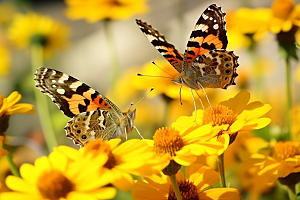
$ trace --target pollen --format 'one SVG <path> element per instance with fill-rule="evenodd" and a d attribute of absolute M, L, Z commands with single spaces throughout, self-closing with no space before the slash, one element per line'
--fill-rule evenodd
<path fill-rule="evenodd" d="M 175 130 L 176 129 L 172 127 L 170 128 L 159 128 L 155 133 L 153 137 L 154 143 L 154 150 L 158 153 L 164 153 L 164 154 L 168 153 L 172 156 L 176 156 L 176 152 L 180 150 L 184 145 L 181 135 L 180 136 L 179 131 Z"/>
<path fill-rule="evenodd" d="M 221 125 L 223 124 L 227 124 L 232 125 L 235 120 L 236 120 L 236 116 L 233 111 L 226 106 L 220 105 L 216 105 L 218 106 L 213 106 L 213 110 L 209 108 L 204 111 L 203 116 L 203 125 L 207 124 L 212 123 L 213 126 Z"/>
<path fill-rule="evenodd" d="M 275 0 L 272 4 L 272 12 L 274 16 L 280 19 L 284 20 L 288 19 L 290 15 L 294 8 L 294 2 L 291 0 Z"/>
<path fill-rule="evenodd" d="M 100 153 L 104 153 L 108 155 L 108 159 L 104 166 L 105 167 L 109 169 L 112 169 L 116 164 L 116 160 L 112 152 L 109 144 L 105 141 L 104 141 L 100 138 L 96 140 L 88 143 L 85 147 L 85 154 L 92 154 L 94 158 L 95 157 Z"/>
<path fill-rule="evenodd" d="M 183 200 L 199 200 L 197 189 L 196 185 L 195 185 L 191 182 L 188 181 L 190 180 L 181 180 L 177 182 L 179 183 L 178 184 L 179 188 L 182 199 Z M 173 189 L 172 184 L 169 189 L 169 193 L 168 200 L 175 200 L 177 199 L 175 195 L 175 193 Z"/>
<path fill-rule="evenodd" d="M 46 172 L 39 177 L 37 184 L 40 194 L 43 198 L 43 199 L 56 200 L 62 199 L 66 199 L 68 194 L 74 190 L 74 184 L 66 177 L 60 172 L 57 170 L 51 170 L 53 171 Z"/>
<path fill-rule="evenodd" d="M 275 147 L 274 148 L 273 157 L 279 161 L 282 161 L 288 158 L 293 158 L 295 156 L 300 155 L 300 147 L 299 143 L 290 141 L 285 141 L 287 142 L 280 142 L 276 143 Z"/>

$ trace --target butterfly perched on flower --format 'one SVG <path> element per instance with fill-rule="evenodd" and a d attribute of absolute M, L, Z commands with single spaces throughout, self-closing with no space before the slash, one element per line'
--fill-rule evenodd
<path fill-rule="evenodd" d="M 225 14 L 216 4 L 212 4 L 202 13 L 195 26 L 188 41 L 184 54 L 181 54 L 173 45 L 166 41 L 165 37 L 162 35 L 150 25 L 138 19 L 136 21 L 141 30 L 153 45 L 168 61 L 179 73 L 175 76 L 171 78 L 173 82 L 182 86 L 186 86 L 198 94 L 196 90 L 203 89 L 204 93 L 204 88 L 221 88 L 226 89 L 231 85 L 235 85 L 235 79 L 238 75 L 235 71 L 239 65 L 237 61 L 238 57 L 231 51 L 227 51 L 226 48 L 228 43 L 225 25 Z M 138 75 L 142 76 L 144 75 L 138 74 Z"/>
<path fill-rule="evenodd" d="M 35 83 L 37 88 L 43 93 L 49 96 L 65 115 L 72 118 L 65 127 L 66 135 L 73 139 L 74 143 L 83 146 L 90 141 L 100 138 L 104 140 L 109 140 L 113 138 L 121 137 L 129 135 L 135 127 L 133 123 L 136 115 L 136 107 L 131 105 L 127 112 L 123 112 L 107 98 L 84 83 L 83 83 L 71 76 L 56 70 L 47 68 L 38 68 L 35 74 Z"/>

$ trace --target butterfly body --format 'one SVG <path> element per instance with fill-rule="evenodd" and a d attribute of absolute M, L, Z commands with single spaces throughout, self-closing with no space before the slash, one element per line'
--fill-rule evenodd
<path fill-rule="evenodd" d="M 231 85 L 235 85 L 234 79 L 238 76 L 236 69 L 239 65 L 237 61 L 238 57 L 231 51 L 227 51 L 226 48 L 228 43 L 225 26 L 225 13 L 222 12 L 221 8 L 213 4 L 204 11 L 198 20 L 192 32 L 184 54 L 181 54 L 173 45 L 166 41 L 165 37 L 162 35 L 150 25 L 140 20 L 136 20 L 141 30 L 153 45 L 168 61 L 177 71 L 178 73 L 172 81 L 177 84 L 186 86 L 191 89 L 198 90 L 204 88 L 219 88 L 226 89 Z"/>
<path fill-rule="evenodd" d="M 74 143 L 83 146 L 90 141 L 100 138 L 107 140 L 114 138 L 126 136 L 132 132 L 134 125 L 134 121 L 136 113 L 136 109 L 132 106 L 127 112 L 123 112 L 107 98 L 84 83 L 81 82 L 73 77 L 56 70 L 47 68 L 38 68 L 35 75 L 35 79 L 36 87 L 43 93 L 49 96 L 65 115 L 72 118 L 66 125 L 65 129 L 67 137 L 73 138 Z"/>

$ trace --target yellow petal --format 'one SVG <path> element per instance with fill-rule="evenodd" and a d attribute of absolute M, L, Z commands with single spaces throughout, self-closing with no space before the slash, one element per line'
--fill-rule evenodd
<path fill-rule="evenodd" d="M 41 197 L 38 195 L 25 193 L 13 192 L 3 192 L 5 193 L 0 194 L 0 199 L 3 200 L 41 200 Z"/>
<path fill-rule="evenodd" d="M 7 114 L 7 115 L 18 114 L 33 114 L 35 113 L 34 106 L 31 104 L 23 103 L 18 104 L 14 105 L 9 108 L 8 107 Z"/>
<path fill-rule="evenodd" d="M 226 106 L 232 110 L 233 110 L 234 114 L 240 114 L 243 110 L 245 106 L 246 106 L 250 99 L 250 93 L 246 91 L 241 91 L 233 98 L 231 98 L 227 101 L 221 102 L 220 105 L 222 105 Z"/>
<path fill-rule="evenodd" d="M 6 179 L 6 184 L 10 189 L 15 191 L 29 193 L 34 194 L 34 193 L 38 194 L 37 188 L 33 185 L 26 182 L 22 179 L 18 177 L 12 176 L 8 176 Z"/>
<path fill-rule="evenodd" d="M 196 155 L 186 156 L 184 155 L 182 156 L 179 155 L 173 158 L 175 162 L 183 166 L 188 166 L 192 164 L 192 163 L 196 161 L 197 157 Z"/>
<path fill-rule="evenodd" d="M 218 199 L 223 200 L 240 200 L 241 197 L 239 192 L 237 189 L 233 188 L 213 188 L 215 189 L 210 189 L 203 192 L 198 195 L 199 197 L 199 199 L 204 200 Z"/>
<path fill-rule="evenodd" d="M 246 123 L 244 127 L 239 131 L 256 130 L 257 130 L 265 127 L 270 124 L 271 120 L 270 118 L 258 118 L 260 119 L 251 120 L 250 122 Z"/>
<path fill-rule="evenodd" d="M 123 191 L 126 191 L 130 189 L 133 185 L 133 179 L 131 175 L 124 173 L 119 172 L 119 174 L 120 176 L 114 180 L 112 184 L 119 189 Z"/>
<path fill-rule="evenodd" d="M 33 165 L 26 163 L 24 164 L 20 167 L 20 172 L 21 176 L 24 180 L 25 181 L 29 183 L 34 184 L 36 183 L 38 178 L 39 178 L 35 168 Z"/>
<path fill-rule="evenodd" d="M 89 191 L 89 194 L 97 198 L 98 199 L 112 199 L 116 196 L 117 190 L 115 188 L 111 187 L 103 187 L 105 188 L 101 188 L 91 191 Z"/>
<path fill-rule="evenodd" d="M 8 107 L 10 107 L 20 101 L 22 96 L 16 91 L 12 92 L 7 98 L 8 102 Z"/>

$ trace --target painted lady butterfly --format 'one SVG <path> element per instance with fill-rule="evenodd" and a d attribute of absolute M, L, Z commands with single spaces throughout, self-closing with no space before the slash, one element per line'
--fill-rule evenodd
<path fill-rule="evenodd" d="M 238 56 L 234 55 L 233 51 L 225 51 L 228 43 L 225 26 L 225 13 L 222 12 L 221 8 L 214 4 L 212 4 L 204 11 L 198 20 L 192 32 L 185 51 L 184 55 L 177 51 L 173 45 L 167 42 L 164 36 L 162 35 L 150 25 L 137 19 L 136 22 L 139 26 L 141 30 L 153 45 L 169 62 L 179 73 L 179 74 L 174 77 L 172 81 L 180 85 L 184 85 L 192 89 L 197 90 L 207 88 L 220 88 L 227 89 L 228 86 L 237 84 L 234 81 L 237 76 L 236 70 L 239 64 L 237 63 Z"/>
<path fill-rule="evenodd" d="M 47 68 L 38 68 L 35 74 L 35 79 L 36 87 L 43 93 L 49 96 L 65 115 L 72 118 L 65 127 L 67 137 L 72 138 L 75 144 L 78 144 L 82 147 L 87 143 L 100 137 L 105 140 L 110 140 L 110 139 L 128 135 L 135 127 L 133 123 L 136 115 L 136 111 L 135 106 L 131 106 L 127 112 L 123 112 L 107 98 L 84 83 L 81 82 L 73 77 L 56 70 Z"/>

